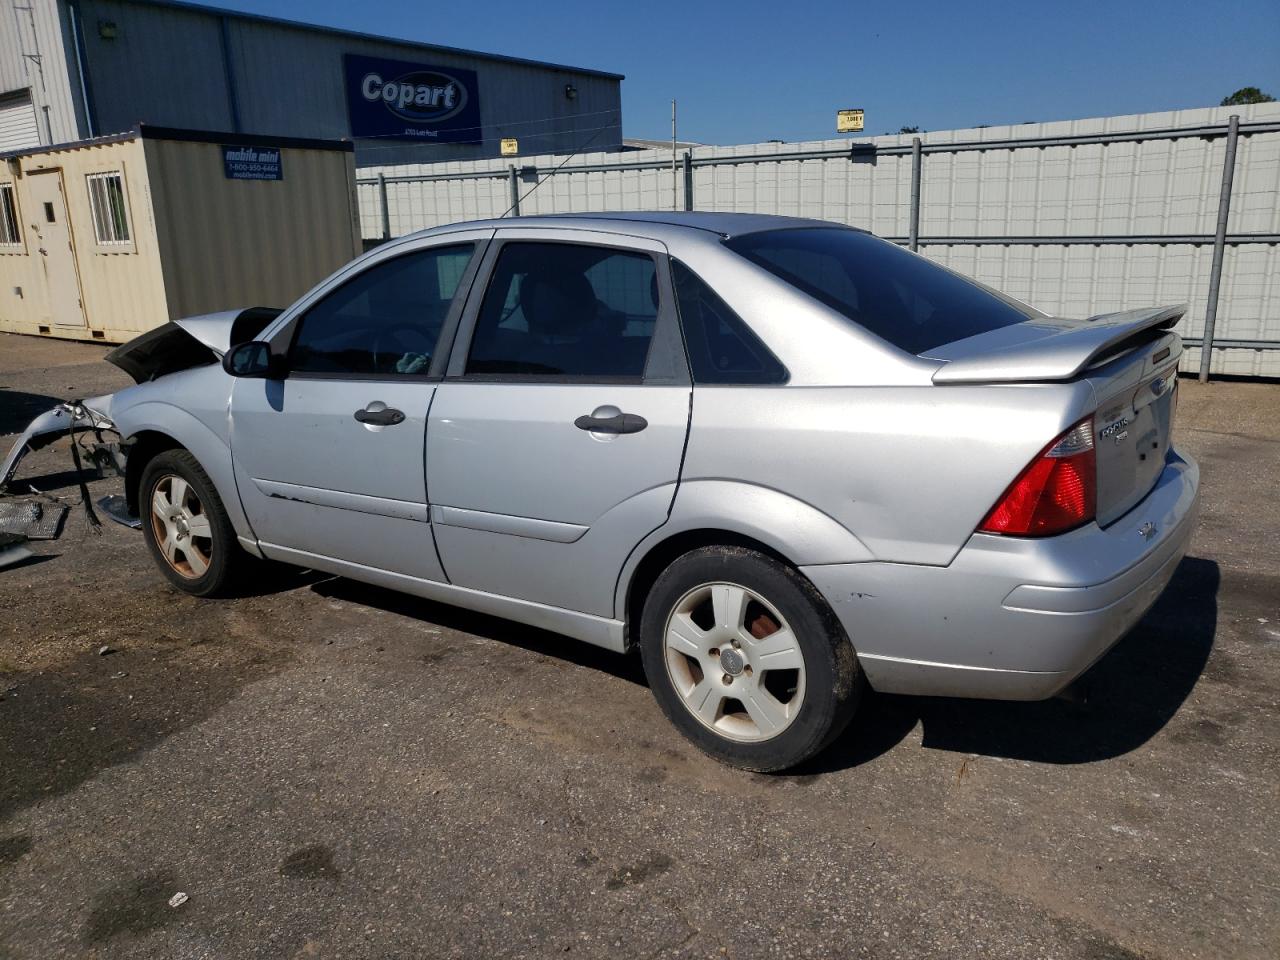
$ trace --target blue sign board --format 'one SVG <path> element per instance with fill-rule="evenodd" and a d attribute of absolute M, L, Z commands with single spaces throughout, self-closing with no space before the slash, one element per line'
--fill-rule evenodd
<path fill-rule="evenodd" d="M 225 178 L 229 179 L 242 180 L 282 180 L 282 163 L 281 152 L 279 148 L 263 146 L 238 146 L 222 145 Z"/>
<path fill-rule="evenodd" d="M 382 138 L 477 144 L 482 141 L 479 98 L 476 75 L 473 71 L 348 54 L 344 58 L 347 103 L 352 137 L 358 138 Z"/>

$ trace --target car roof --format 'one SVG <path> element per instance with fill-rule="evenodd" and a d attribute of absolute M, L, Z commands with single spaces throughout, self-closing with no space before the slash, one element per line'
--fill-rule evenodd
<path fill-rule="evenodd" d="M 529 226 L 543 228 L 583 229 L 632 235 L 646 232 L 640 224 L 659 229 L 654 235 L 672 228 L 712 233 L 725 238 L 771 230 L 805 228 L 858 229 L 824 220 L 760 214 L 663 211 L 631 211 L 578 214 L 554 214 L 497 218 L 453 224 L 423 230 L 409 236 L 433 235 L 463 229 Z"/>

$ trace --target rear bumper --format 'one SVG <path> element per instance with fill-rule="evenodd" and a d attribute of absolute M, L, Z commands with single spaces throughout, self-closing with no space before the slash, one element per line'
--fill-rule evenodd
<path fill-rule="evenodd" d="M 1147 611 L 1167 585 L 1186 550 L 1199 513 L 1199 470 L 1194 461 L 1174 452 L 1149 495 L 1122 518 L 1105 529 L 1093 524 L 1059 537 L 1032 539 L 975 534 L 948 567 L 879 563 L 825 565 L 802 568 L 832 606 L 852 640 L 872 688 L 891 693 L 1032 700 L 1053 696 L 1107 652 Z"/>

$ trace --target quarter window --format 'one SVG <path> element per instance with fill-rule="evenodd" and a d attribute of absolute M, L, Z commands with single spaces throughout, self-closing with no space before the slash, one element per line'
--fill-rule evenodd
<path fill-rule="evenodd" d="M 694 382 L 706 384 L 761 384 L 784 383 L 787 378 L 786 370 L 739 316 L 703 281 L 680 261 L 671 260 L 679 312 Z"/>
<path fill-rule="evenodd" d="M 481 306 L 466 367 L 466 374 L 505 374 L 555 377 L 640 379 L 657 322 L 659 300 L 654 259 L 647 254 L 579 244 L 516 242 L 503 246 Z"/>
<path fill-rule="evenodd" d="M 372 266 L 311 307 L 301 319 L 289 357 L 289 372 L 337 375 L 426 375 L 456 291 L 473 253 L 473 244 L 460 244 L 409 253 Z"/>
<path fill-rule="evenodd" d="M 19 245 L 21 241 L 13 184 L 0 184 L 0 245 Z"/>
<path fill-rule="evenodd" d="M 122 245 L 131 243 L 130 227 L 124 193 L 122 174 L 118 172 L 91 174 L 87 178 L 96 242 L 100 245 Z"/>

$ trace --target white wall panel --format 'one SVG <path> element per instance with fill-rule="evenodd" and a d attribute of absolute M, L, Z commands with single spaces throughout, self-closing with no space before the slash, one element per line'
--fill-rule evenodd
<path fill-rule="evenodd" d="M 1225 142 L 1222 136 L 1041 147 L 1002 145 L 1001 141 L 1223 125 L 1234 112 L 1243 123 L 1280 121 L 1280 103 L 936 132 L 921 135 L 923 145 L 990 141 L 991 150 L 926 153 L 923 159 L 920 220 L 921 253 L 1054 314 L 1077 317 L 1154 304 L 1190 304 L 1180 332 L 1196 338 L 1202 334 L 1212 254 L 1209 243 L 945 244 L 946 237 L 1212 236 L 1216 226 Z M 881 154 L 873 160 L 838 157 L 694 166 L 695 209 L 813 217 L 853 225 L 901 241 L 909 232 L 911 157 Z M 575 165 L 669 161 L 669 151 L 574 156 L 520 205 L 523 214 L 672 208 L 670 168 L 571 173 Z M 1216 333 L 1220 339 L 1280 341 L 1280 244 L 1258 243 L 1227 244 Z M 392 234 L 503 213 L 509 205 L 509 182 L 503 177 L 389 184 Z M 1228 234 L 1280 234 L 1280 131 L 1240 136 Z M 850 141 L 843 140 L 695 147 L 695 160 L 844 149 Z M 1214 371 L 1280 377 L 1280 350 L 1215 350 Z M 363 176 L 508 171 L 507 160 L 367 168 Z M 376 188 L 360 186 L 363 236 L 381 236 L 381 220 Z M 566 159 L 562 155 L 518 158 L 543 173 Z M 909 146 L 910 135 L 871 138 L 880 148 Z M 1198 349 L 1188 349 L 1186 370 L 1198 366 Z M 683 206 L 683 174 L 679 171 L 679 202 Z"/>

